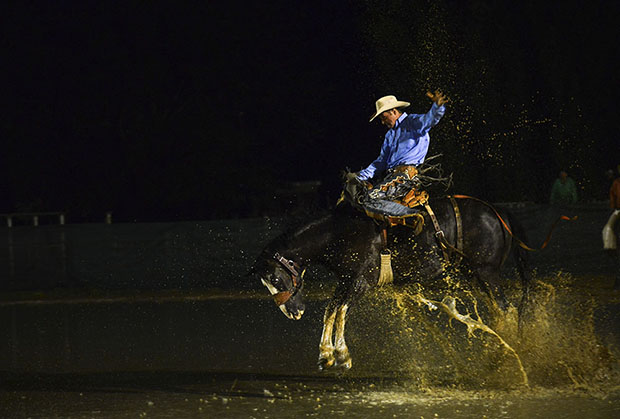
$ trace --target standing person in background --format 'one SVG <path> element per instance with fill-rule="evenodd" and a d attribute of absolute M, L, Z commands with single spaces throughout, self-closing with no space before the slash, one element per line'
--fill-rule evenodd
<path fill-rule="evenodd" d="M 618 219 L 620 219 L 620 179 L 617 175 L 620 171 L 620 164 L 617 168 L 618 172 L 615 177 L 612 172 L 613 181 L 609 191 L 611 214 L 607 222 L 602 231 L 603 246 L 606 252 L 614 259 L 616 272 L 616 276 L 614 285 L 614 289 L 620 289 L 620 252 L 617 248 L 617 237 L 615 229 Z"/>
<path fill-rule="evenodd" d="M 604 249 L 609 250 L 613 250 L 617 249 L 617 241 L 614 228 L 617 221 L 620 217 L 620 177 L 615 175 L 609 191 L 610 203 L 610 207 L 612 211 L 607 223 L 604 227 L 602 232 L 603 238 Z"/>
<path fill-rule="evenodd" d="M 555 181 L 552 187 L 550 198 L 550 203 L 553 205 L 562 205 L 573 204 L 577 202 L 577 192 L 575 183 L 573 179 L 569 177 L 566 171 L 563 170 L 559 173 L 559 177 Z"/>

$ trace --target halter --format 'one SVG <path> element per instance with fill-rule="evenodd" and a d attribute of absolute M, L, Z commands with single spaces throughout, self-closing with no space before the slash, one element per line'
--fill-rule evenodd
<path fill-rule="evenodd" d="M 280 305 L 284 304 L 299 291 L 302 289 L 303 285 L 303 281 L 302 281 L 305 270 L 300 273 L 301 267 L 297 263 L 292 260 L 288 260 L 276 252 L 274 255 L 274 259 L 280 263 L 291 275 L 291 287 L 284 291 L 279 292 L 273 295 L 276 305 L 280 306 Z"/>

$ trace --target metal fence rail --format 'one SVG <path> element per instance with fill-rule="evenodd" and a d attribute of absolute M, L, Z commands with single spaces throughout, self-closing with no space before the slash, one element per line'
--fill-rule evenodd
<path fill-rule="evenodd" d="M 28 225 L 29 224 L 33 226 L 39 226 L 41 218 L 47 218 L 51 220 L 57 220 L 59 225 L 64 225 L 66 217 L 64 212 L 30 212 L 28 213 L 6 213 L 0 214 L 0 217 L 5 218 L 7 227 L 13 227 L 16 221 L 29 221 Z"/>

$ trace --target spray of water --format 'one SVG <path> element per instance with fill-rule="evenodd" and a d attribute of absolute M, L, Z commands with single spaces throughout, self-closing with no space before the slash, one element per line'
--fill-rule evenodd
<path fill-rule="evenodd" d="M 596 392 L 620 385 L 617 349 L 613 330 L 600 330 L 606 311 L 616 303 L 595 298 L 566 285 L 571 276 L 560 274 L 536 280 L 526 314 L 527 318 L 521 331 L 518 326 L 519 318 L 516 308 L 521 295 L 519 288 L 508 293 L 512 306 L 504 312 L 485 301 L 484 297 L 462 287 L 460 283 L 449 290 L 440 292 L 415 286 L 405 289 L 386 287 L 367 297 L 357 309 L 363 313 L 352 317 L 349 323 L 350 348 L 357 359 L 357 366 L 370 371 L 385 371 L 399 377 L 407 377 L 418 387 L 477 389 L 553 388 L 565 387 Z"/>

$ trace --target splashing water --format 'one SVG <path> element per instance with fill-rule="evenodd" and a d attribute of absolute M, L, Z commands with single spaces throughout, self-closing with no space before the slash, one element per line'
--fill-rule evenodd
<path fill-rule="evenodd" d="M 432 301 L 425 298 L 420 294 L 414 296 L 419 303 L 427 305 L 430 310 L 436 310 L 438 306 L 452 318 L 457 320 L 466 325 L 468 336 L 470 337 L 474 336 L 474 332 L 479 329 L 496 337 L 503 346 L 513 354 L 517 362 L 523 378 L 523 385 L 528 386 L 528 381 L 527 374 L 524 369 L 520 358 L 516 351 L 498 334 L 492 329 L 481 321 L 480 318 L 474 319 L 468 314 L 462 314 L 457 310 L 455 297 L 447 296 L 440 302 Z"/>
<path fill-rule="evenodd" d="M 519 318 L 516 307 L 521 296 L 520 289 L 511 290 L 508 294 L 511 307 L 504 312 L 484 306 L 478 314 L 478 304 L 483 298 L 475 298 L 473 293 L 457 287 L 438 295 L 431 290 L 384 287 L 360 303 L 362 313 L 350 317 L 349 328 L 351 348 L 357 366 L 373 371 L 387 371 L 395 376 L 408 377 L 419 387 L 444 387 L 465 389 L 543 387 L 567 387 L 596 393 L 617 387 L 620 382 L 617 347 L 619 338 L 613 326 L 614 318 L 620 311 L 619 302 L 601 295 L 591 295 L 569 283 L 575 279 L 563 274 L 534 281 L 521 333 L 519 333 Z"/>

